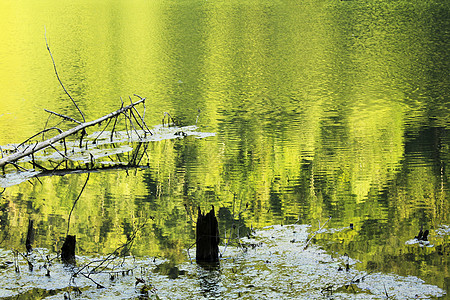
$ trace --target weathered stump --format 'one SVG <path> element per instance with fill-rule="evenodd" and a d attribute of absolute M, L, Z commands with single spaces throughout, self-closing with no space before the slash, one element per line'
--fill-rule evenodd
<path fill-rule="evenodd" d="M 74 264 L 75 262 L 75 256 L 76 236 L 74 235 L 67 235 L 66 239 L 65 240 L 61 249 L 61 258 L 64 263 Z"/>
<path fill-rule="evenodd" d="M 25 244 L 27 252 L 31 252 L 32 250 L 32 245 L 34 238 L 34 232 L 33 223 L 34 223 L 32 219 L 29 219 L 26 240 Z"/>
<path fill-rule="evenodd" d="M 197 263 L 214 263 L 219 262 L 219 251 L 218 246 L 220 239 L 219 237 L 218 222 L 215 216 L 214 207 L 205 215 L 202 214 L 200 207 L 198 209 L 197 227 L 196 230 L 196 259 Z"/>

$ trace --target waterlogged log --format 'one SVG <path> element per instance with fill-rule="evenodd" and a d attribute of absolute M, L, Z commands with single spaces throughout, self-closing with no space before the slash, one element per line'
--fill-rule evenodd
<path fill-rule="evenodd" d="M 28 147 L 24 150 L 20 150 L 9 156 L 0 159 L 0 167 L 4 167 L 6 164 L 13 163 L 22 158 L 33 154 L 38 151 L 46 148 L 78 132 L 107 120 L 115 117 L 131 109 L 135 106 L 145 101 L 145 98 L 141 98 L 141 99 L 127 106 L 123 107 L 118 110 L 113 112 L 93 121 L 83 123 L 69 130 L 63 132 L 51 138 L 44 141 L 40 142 L 33 146 Z"/>
<path fill-rule="evenodd" d="M 65 240 L 61 249 L 61 259 L 64 263 L 73 264 L 75 263 L 75 256 L 76 236 L 74 235 L 67 235 Z"/>
<path fill-rule="evenodd" d="M 219 235 L 218 225 L 213 206 L 210 212 L 205 215 L 203 215 L 199 206 L 198 211 L 197 225 L 196 232 L 197 240 L 196 255 L 196 259 L 197 263 L 214 263 L 219 262 L 219 252 L 218 245 L 220 240 Z"/>

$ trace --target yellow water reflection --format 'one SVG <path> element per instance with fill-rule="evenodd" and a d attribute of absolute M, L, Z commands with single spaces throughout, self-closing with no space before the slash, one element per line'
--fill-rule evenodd
<path fill-rule="evenodd" d="M 44 40 L 45 31 L 62 80 L 90 121 L 120 107 L 120 99 L 136 93 L 147 98 L 146 117 L 149 124 L 159 124 L 165 110 L 186 124 L 194 124 L 200 109 L 199 128 L 218 134 L 204 139 L 167 140 L 150 144 L 145 163 L 150 169 L 135 171 L 115 171 L 93 174 L 71 220 L 71 232 L 78 237 L 80 253 L 112 251 L 142 221 L 148 222 L 134 246 L 137 255 L 167 255 L 179 261 L 185 258 L 183 250 L 193 242 L 194 227 L 184 209 L 213 205 L 237 212 L 249 204 L 242 221 L 246 227 L 260 227 L 275 223 L 311 222 L 333 216 L 330 226 L 341 227 L 354 223 L 357 229 L 349 235 L 332 237 L 336 251 L 347 251 L 355 243 L 362 250 L 361 260 L 382 262 L 381 252 L 397 257 L 405 248 L 404 241 L 414 236 L 421 224 L 432 229 L 449 222 L 448 176 L 445 167 L 449 159 L 448 60 L 448 33 L 445 29 L 448 4 L 425 1 L 420 3 L 337 1 L 139 1 L 78 1 L 68 3 L 55 1 L 3 1 L 0 5 L 0 87 L 0 145 L 20 142 L 42 128 L 47 118 L 44 108 L 78 118 L 78 113 L 58 84 Z M 5 243 L 12 247 L 21 247 L 28 218 L 35 219 L 38 229 L 37 244 L 58 250 L 67 226 L 68 213 L 84 182 L 85 174 L 43 179 L 7 188 L 1 199 L 1 226 L 10 233 Z M 434 260 L 428 264 L 437 281 L 439 276 Z M 399 262 L 398 268 L 408 273 L 412 266 Z M 446 259 L 442 277 L 448 277 L 448 263 Z M 448 237 L 439 243 L 448 245 Z"/>

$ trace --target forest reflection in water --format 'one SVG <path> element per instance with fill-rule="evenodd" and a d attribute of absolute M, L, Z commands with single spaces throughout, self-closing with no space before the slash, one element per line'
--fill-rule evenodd
<path fill-rule="evenodd" d="M 175 3 L 137 1 L 126 7 L 101 1 L 96 4 L 80 1 L 70 7 L 51 1 L 40 3 L 3 3 L 0 15 L 4 30 L 2 36 L 0 82 L 4 88 L 0 91 L 0 145 L 18 143 L 40 130 L 48 117 L 42 107 L 70 115 L 77 115 L 55 80 L 43 39 L 44 22 L 64 82 L 90 120 L 121 107 L 119 99 L 137 92 L 148 99 L 147 123 L 157 125 L 167 110 L 184 125 L 194 125 L 199 111 L 199 131 L 216 134 L 200 139 L 189 137 L 149 142 L 145 159 L 146 169 L 93 173 L 80 201 L 74 209 L 71 228 L 78 238 L 78 254 L 108 253 L 124 242 L 137 226 L 146 222 L 133 247 L 133 254 L 165 257 L 176 263 L 187 261 L 185 251 L 195 240 L 193 219 L 197 207 L 217 206 L 221 234 L 229 235 L 235 225 L 242 237 L 251 229 L 276 224 L 310 224 L 314 230 L 330 216 L 329 229 L 348 228 L 352 223 L 354 229 L 318 234 L 314 240 L 325 248 L 361 260 L 361 269 L 417 276 L 449 291 L 449 206 L 447 166 L 450 148 L 448 94 L 449 62 L 448 3 L 395 1 L 387 3 L 377 2 L 338 1 L 333 3 L 252 1 L 248 2 L 183 1 Z M 85 174 L 46 177 L 6 188 L 0 201 L 1 248 L 23 248 L 28 218 L 36 220 L 35 246 L 59 251 L 68 220 L 68 214 L 85 180 Z M 406 244 L 422 227 L 430 230 L 430 247 Z M 10 11 L 22 11 L 20 21 L 14 18 Z"/>

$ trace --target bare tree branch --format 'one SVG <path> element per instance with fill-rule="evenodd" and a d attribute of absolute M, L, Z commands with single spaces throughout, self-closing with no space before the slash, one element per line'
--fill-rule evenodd
<path fill-rule="evenodd" d="M 46 148 L 55 143 L 79 131 L 85 130 L 85 128 L 95 125 L 109 119 L 117 116 L 125 112 L 130 109 L 134 106 L 139 104 L 145 101 L 145 98 L 137 101 L 116 111 L 106 115 L 96 120 L 88 122 L 83 123 L 69 130 L 63 132 L 51 138 L 44 141 L 40 142 L 32 149 L 27 149 L 23 151 L 17 150 L 15 153 L 1 159 L 0 160 L 0 167 L 2 167 L 9 163 L 12 163 L 18 160 L 42 149 Z"/>
<path fill-rule="evenodd" d="M 66 120 L 67 120 L 80 124 L 81 124 L 83 123 L 79 121 L 68 116 L 63 115 L 46 109 L 43 110 L 49 113 L 60 117 Z"/>
<path fill-rule="evenodd" d="M 83 122 L 86 122 L 84 115 L 78 106 L 75 101 L 66 89 L 61 80 L 57 71 L 56 65 L 52 54 L 47 40 L 46 34 L 46 30 L 45 28 L 45 33 L 44 35 L 47 49 L 50 55 L 54 68 L 55 73 L 58 80 L 65 93 L 66 93 L 73 103 L 81 115 L 83 119 Z"/>

